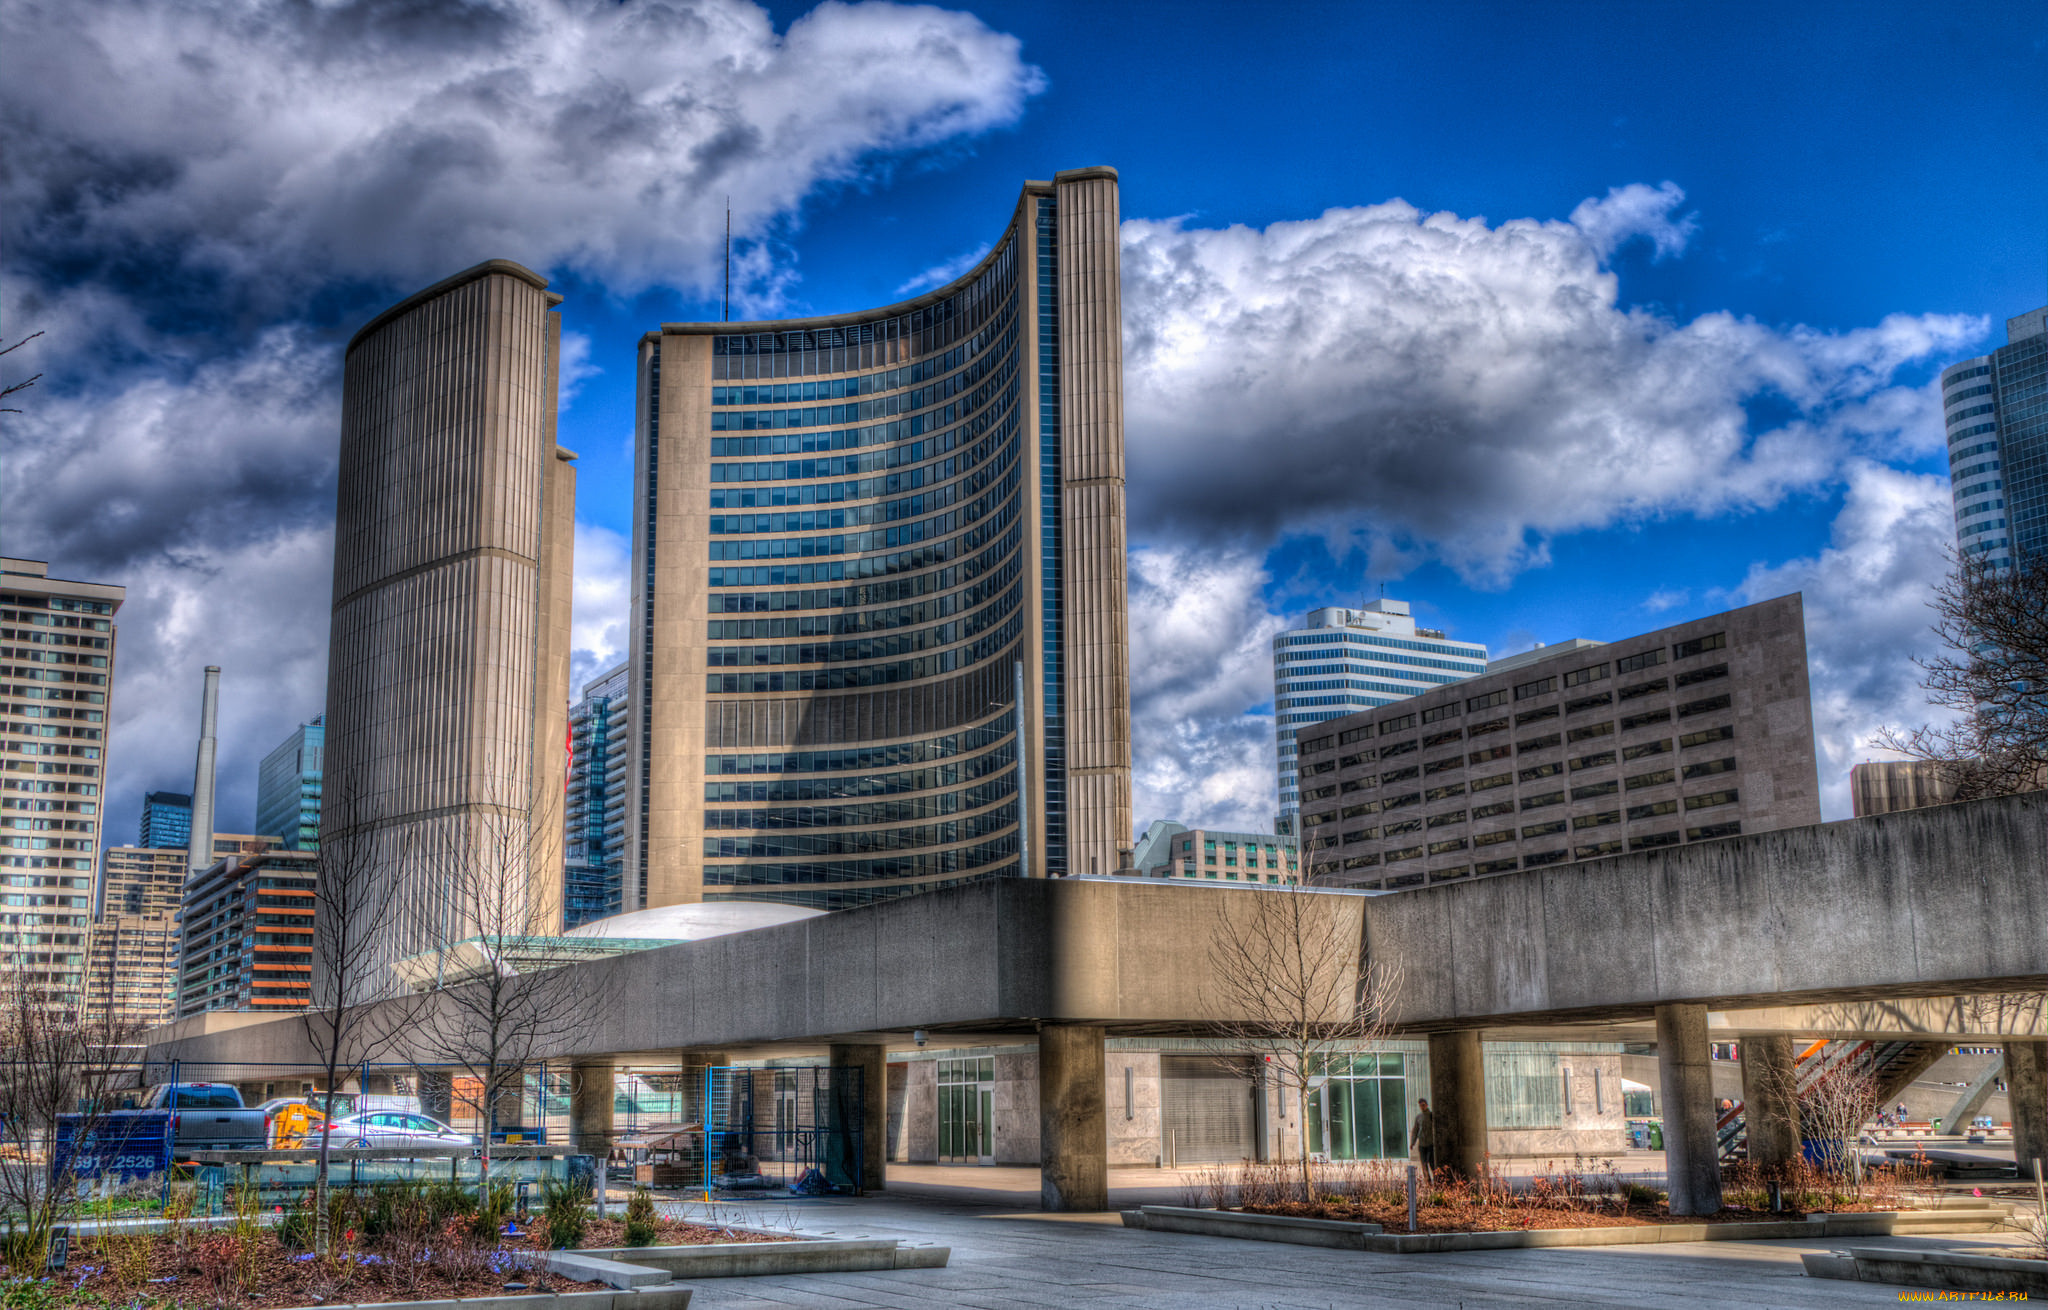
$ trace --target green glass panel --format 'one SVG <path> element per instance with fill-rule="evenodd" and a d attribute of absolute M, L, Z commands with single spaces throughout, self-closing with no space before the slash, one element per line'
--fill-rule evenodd
<path fill-rule="evenodd" d="M 1371 1054 L 1355 1055 L 1351 1062 L 1352 1073 L 1362 1076 L 1371 1076 L 1377 1073 L 1378 1065 L 1378 1057 Z"/>
<path fill-rule="evenodd" d="M 992 1142 L 992 1091 L 981 1091 L 980 1096 L 980 1145 L 979 1154 L 983 1157 L 990 1157 L 994 1154 Z"/>
<path fill-rule="evenodd" d="M 1330 1095 L 1331 1159 L 1354 1159 L 1354 1132 L 1348 1082 L 1334 1079 L 1325 1086 Z"/>
<path fill-rule="evenodd" d="M 1399 1157 L 1407 1154 L 1407 1120 L 1405 1079 L 1382 1078 L 1377 1084 L 1380 1096 L 1380 1117 L 1382 1125 L 1382 1140 L 1386 1148 L 1384 1154 Z"/>
<path fill-rule="evenodd" d="M 1379 1071 L 1382 1076 L 1395 1077 L 1404 1076 L 1404 1056 L 1400 1054 L 1384 1054 L 1379 1057 L 1380 1066 Z"/>
<path fill-rule="evenodd" d="M 1309 1098 L 1308 1127 L 1309 1151 L 1313 1154 L 1324 1152 L 1323 1114 L 1330 1088 L 1326 1085 L 1318 1090 Z"/>
<path fill-rule="evenodd" d="M 1354 1158 L 1365 1159 L 1381 1158 L 1385 1153 L 1382 1139 L 1377 1090 L 1382 1084 L 1374 1080 L 1361 1080 L 1353 1083 L 1354 1117 L 1357 1124 L 1357 1152 Z"/>

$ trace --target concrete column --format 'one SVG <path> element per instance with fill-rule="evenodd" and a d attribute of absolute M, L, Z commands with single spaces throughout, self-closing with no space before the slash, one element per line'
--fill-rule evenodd
<path fill-rule="evenodd" d="M 1484 1167 L 1488 1149 L 1488 1131 L 1482 1043 L 1476 1029 L 1428 1035 L 1428 1056 L 1437 1166 L 1449 1168 L 1468 1178 L 1477 1178 Z"/>
<path fill-rule="evenodd" d="M 1038 1054 L 1041 1175 L 1041 1208 L 1050 1211 L 1107 1211 L 1107 1127 L 1105 1097 L 1104 1029 L 1100 1026 L 1044 1024 L 1040 1026 Z"/>
<path fill-rule="evenodd" d="M 1792 1038 L 1786 1035 L 1746 1036 L 1740 1040 L 1741 1070 L 1749 1162 L 1765 1169 L 1787 1169 L 1800 1155 L 1796 1062 Z"/>
<path fill-rule="evenodd" d="M 594 1156 L 601 1171 L 609 1156 L 613 1142 L 615 1099 L 614 1067 L 609 1062 L 598 1064 L 579 1064 L 571 1066 L 570 1117 L 571 1146 L 576 1152 Z"/>
<path fill-rule="evenodd" d="M 886 1129 L 887 1094 L 886 1081 L 886 1047 L 873 1044 L 832 1044 L 829 1049 L 829 1062 L 833 1070 L 856 1069 L 860 1071 L 859 1085 L 861 1094 L 859 1121 L 861 1137 L 858 1171 L 860 1189 L 865 1193 L 885 1189 L 887 1152 Z M 835 1073 L 831 1106 L 835 1118 L 845 1112 L 840 1105 L 841 1075 Z"/>
<path fill-rule="evenodd" d="M 1723 1208 L 1706 1007 L 1698 1004 L 1669 1004 L 1656 1007 L 1655 1016 L 1662 1087 L 1664 1132 L 1670 1211 L 1675 1216 L 1711 1215 Z"/>
<path fill-rule="evenodd" d="M 2048 1171 L 2048 1042 L 2008 1040 L 2004 1045 L 2008 1099 L 2013 1127 L 2015 1154 L 2021 1180 L 2032 1180 L 2032 1160 L 2040 1158 L 2044 1171 Z"/>

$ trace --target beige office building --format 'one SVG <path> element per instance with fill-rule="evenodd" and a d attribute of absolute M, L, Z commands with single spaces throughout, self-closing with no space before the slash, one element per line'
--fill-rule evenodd
<path fill-rule="evenodd" d="M 0 776 L 0 903 L 0 960 L 13 984 L 40 988 L 55 1005 L 74 1007 L 82 996 L 104 798 L 103 792 L 116 634 L 112 619 L 125 597 L 124 587 L 51 578 L 44 561 L 0 558 Z"/>
<path fill-rule="evenodd" d="M 401 880 L 402 913 L 379 953 L 397 959 L 476 932 L 476 907 L 452 874 L 485 866 L 525 884 L 525 924 L 482 924 L 497 931 L 556 932 L 560 928 L 562 827 L 575 481 L 571 454 L 555 443 L 559 321 L 545 280 L 513 262 L 491 260 L 436 284 L 383 312 L 354 336 L 345 358 L 322 828 L 323 850 L 359 837 L 374 841 L 380 864 Z"/>
<path fill-rule="evenodd" d="M 958 281 L 906 302 L 856 313 L 789 321 L 667 324 L 642 340 L 636 465 L 629 766 L 639 805 L 628 821 L 622 896 L 624 909 L 715 899 L 764 899 L 834 909 L 991 876 L 1113 873 L 1132 842 L 1117 175 L 1094 167 L 1028 183 L 992 252 Z"/>
<path fill-rule="evenodd" d="M 1319 884 L 1395 889 L 1821 822 L 1801 598 L 1795 594 L 1609 643 L 1571 642 L 1532 660 L 1511 657 L 1484 676 L 1323 724 L 1299 744 L 1304 860 Z"/>

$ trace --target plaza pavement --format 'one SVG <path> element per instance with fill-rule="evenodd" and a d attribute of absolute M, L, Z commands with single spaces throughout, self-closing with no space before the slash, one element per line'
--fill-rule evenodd
<path fill-rule="evenodd" d="M 943 1269 L 697 1281 L 693 1310 L 766 1310 L 770 1308 L 973 1307 L 983 1310 L 1011 1307 L 1274 1307 L 1297 1308 L 1390 1305 L 1467 1308 L 1583 1306 L 1721 1308 L 1898 1305 L 1900 1288 L 1805 1278 L 1798 1256 L 1845 1243 L 1727 1242 L 1394 1256 L 1124 1229 L 1115 1214 L 1055 1216 L 1020 1207 L 1004 1173 L 1029 1175 L 1035 1204 L 1036 1170 L 929 1170 L 932 1174 L 977 1175 L 971 1187 L 914 1177 L 922 1170 L 891 1165 L 890 1192 L 858 1199 L 787 1202 L 771 1200 L 712 1207 L 735 1223 L 787 1223 L 836 1236 L 887 1236 L 951 1247 L 951 1263 Z M 1961 1235 L 1952 1237 L 1883 1239 L 1882 1244 L 1923 1249 L 1981 1248 L 2013 1244 L 2003 1236 Z M 1119 1186 L 1111 1194 L 1116 1204 L 1175 1203 L 1179 1189 L 1153 1199 Z"/>

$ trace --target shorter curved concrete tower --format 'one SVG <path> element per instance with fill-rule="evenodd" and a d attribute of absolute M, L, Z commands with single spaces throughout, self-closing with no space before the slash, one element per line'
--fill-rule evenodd
<path fill-rule="evenodd" d="M 574 502 L 573 454 L 555 445 L 559 323 L 545 279 L 516 264 L 494 259 L 430 287 L 378 315 L 352 338 L 345 362 L 327 715 L 322 847 L 336 865 L 371 851 L 378 876 L 400 879 L 397 911 L 369 949 L 382 961 L 404 958 L 479 932 L 559 933 Z M 497 883 L 492 911 L 480 911 L 479 876 Z"/>

